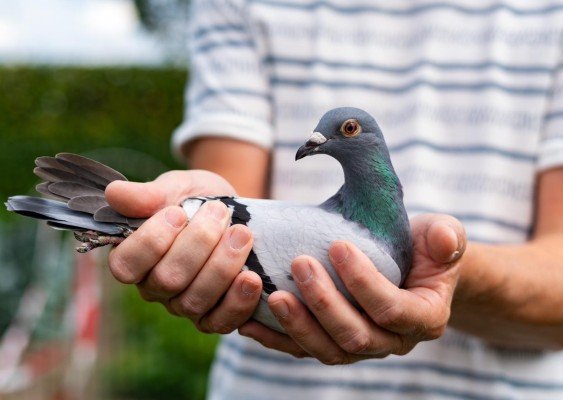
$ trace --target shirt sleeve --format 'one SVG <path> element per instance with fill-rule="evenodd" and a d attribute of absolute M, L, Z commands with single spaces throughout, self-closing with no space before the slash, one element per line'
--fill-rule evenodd
<path fill-rule="evenodd" d="M 543 170 L 556 167 L 563 166 L 563 57 L 561 57 L 559 63 L 555 68 L 553 76 L 553 83 L 551 87 L 551 94 L 546 111 L 544 115 L 538 151 L 538 169 Z"/>
<path fill-rule="evenodd" d="M 244 2 L 240 0 L 197 0 L 192 2 L 189 40 L 190 52 L 190 77 L 185 98 L 186 105 L 183 123 L 173 132 L 172 147 L 178 156 L 181 146 L 197 137 L 212 136 L 232 138 L 250 142 L 269 149 L 273 143 L 272 113 L 269 80 L 263 65 L 264 51 L 259 48 L 258 32 L 253 26 Z"/>

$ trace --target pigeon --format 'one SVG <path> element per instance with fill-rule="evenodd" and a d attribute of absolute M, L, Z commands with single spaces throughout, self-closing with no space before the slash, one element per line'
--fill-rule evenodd
<path fill-rule="evenodd" d="M 394 170 L 383 135 L 375 119 L 367 112 L 357 108 L 343 107 L 328 111 L 320 120 L 312 135 L 297 151 L 295 160 L 318 154 L 330 155 L 342 165 L 345 182 L 334 195 L 319 205 L 309 205 L 273 200 L 223 196 L 215 197 L 190 197 L 181 202 L 189 220 L 206 201 L 219 200 L 227 206 L 231 215 L 231 224 L 244 224 L 253 232 L 254 243 L 243 269 L 255 271 L 262 279 L 264 289 L 253 318 L 271 328 L 283 333 L 283 329 L 267 306 L 267 297 L 276 290 L 287 290 L 303 300 L 290 272 L 291 260 L 300 255 L 307 254 L 319 260 L 326 269 L 336 286 L 353 305 L 359 307 L 333 268 L 328 257 L 328 249 L 334 240 L 349 240 L 366 254 L 382 274 L 394 284 L 400 287 L 408 272 L 413 258 L 413 243 L 407 214 L 403 202 L 402 186 Z M 34 173 L 45 181 L 36 187 L 39 192 L 60 200 L 23 196 L 10 197 L 5 205 L 9 211 L 44 220 L 54 228 L 74 231 L 75 237 L 84 244 L 76 250 L 83 252 L 105 245 L 117 245 L 142 224 L 144 220 L 128 218 L 111 209 L 104 196 L 104 188 L 113 180 L 127 180 L 122 174 L 96 161 L 71 153 L 61 153 L 53 157 L 38 157 Z"/>

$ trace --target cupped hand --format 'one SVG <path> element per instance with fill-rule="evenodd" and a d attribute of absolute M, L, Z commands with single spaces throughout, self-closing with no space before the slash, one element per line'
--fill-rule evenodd
<path fill-rule="evenodd" d="M 205 332 L 230 333 L 250 318 L 259 300 L 261 289 L 261 280 L 256 273 L 241 270 L 252 247 L 252 236 L 250 230 L 242 225 L 230 225 L 230 215 L 225 205 L 218 201 L 206 202 L 188 223 L 185 212 L 179 205 L 184 198 L 196 196 L 234 195 L 235 191 L 229 183 L 218 175 L 207 171 L 193 170 L 167 172 L 151 182 L 141 183 L 114 181 L 106 188 L 106 197 L 112 208 L 126 216 L 149 219 L 123 242 L 111 251 L 109 258 L 109 267 L 115 278 L 122 283 L 136 284 L 144 300 L 160 302 L 174 315 L 187 317 L 193 321 L 198 329 Z"/>
<path fill-rule="evenodd" d="M 439 338 L 443 333 L 449 320 L 452 297 L 459 275 L 459 261 L 465 249 L 466 235 L 461 223 L 454 218 L 446 215 L 427 214 L 418 216 L 411 220 L 414 243 L 414 257 L 412 267 L 402 288 L 397 288 L 381 274 L 369 259 L 351 243 L 343 241 L 334 242 L 329 251 L 331 262 L 348 290 L 360 306 L 361 311 L 355 308 L 336 288 L 323 266 L 314 257 L 302 256 L 295 259 L 292 265 L 292 275 L 304 299 L 305 305 L 290 293 L 281 291 L 272 293 L 269 298 L 269 306 L 288 335 L 276 332 L 254 321 L 248 322 L 239 328 L 239 332 L 258 341 L 267 347 L 275 349 L 300 357 L 314 357 L 326 364 L 347 364 L 369 358 L 382 358 L 392 354 L 404 355 L 413 349 L 418 342 Z"/>

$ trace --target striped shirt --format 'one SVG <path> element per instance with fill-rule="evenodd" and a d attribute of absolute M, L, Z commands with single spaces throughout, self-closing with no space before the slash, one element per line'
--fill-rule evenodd
<path fill-rule="evenodd" d="M 295 151 L 309 136 L 321 115 L 329 109 L 343 105 L 364 108 L 378 120 L 390 149 L 392 161 L 405 189 L 405 204 L 410 216 L 426 211 L 452 214 L 464 223 L 470 240 L 488 243 L 519 243 L 528 240 L 533 222 L 534 181 L 538 171 L 563 165 L 563 0 L 452 1 L 376 0 L 201 0 L 193 2 L 191 52 L 192 66 L 185 121 L 173 135 L 174 147 L 201 135 L 237 138 L 272 150 L 271 193 L 274 198 L 318 202 L 333 194 L 343 181 L 340 165 L 323 155 L 294 162 Z M 209 395 L 213 399 L 398 399 L 563 399 L 563 352 L 506 350 L 488 345 L 477 338 L 450 328 L 441 339 L 420 344 L 406 356 L 364 361 L 350 366 L 327 367 L 312 359 L 295 359 L 234 334 L 223 339 L 213 369 Z"/>

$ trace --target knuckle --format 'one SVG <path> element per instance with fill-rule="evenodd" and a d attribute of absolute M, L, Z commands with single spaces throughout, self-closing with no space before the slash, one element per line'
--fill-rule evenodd
<path fill-rule="evenodd" d="M 188 294 L 186 294 L 180 298 L 175 300 L 175 308 L 178 313 L 183 316 L 190 318 L 190 319 L 199 318 L 204 315 L 207 310 L 207 305 L 203 302 L 199 300 Z"/>
<path fill-rule="evenodd" d="M 227 323 L 219 322 L 221 321 L 208 320 L 207 323 L 210 332 L 208 333 L 227 334 L 232 333 L 236 328 L 233 326 Z"/>
<path fill-rule="evenodd" d="M 428 330 L 424 336 L 425 341 L 426 340 L 434 340 L 439 338 L 445 333 L 446 327 L 445 325 L 441 325 L 443 326 L 436 327 Z"/>
<path fill-rule="evenodd" d="M 153 293 L 152 293 L 149 291 L 139 288 L 139 293 L 141 298 L 146 301 L 149 302 L 156 302 L 158 301 L 158 297 Z"/>
<path fill-rule="evenodd" d="M 177 293 L 183 290 L 186 286 L 179 274 L 164 268 L 155 268 L 151 275 L 152 285 L 156 291 L 164 293 L 171 294 Z"/>
<path fill-rule="evenodd" d="M 290 353 L 293 357 L 300 359 L 306 358 L 311 356 L 306 352 L 304 350 L 300 349 L 301 350 L 296 350 Z"/>
<path fill-rule="evenodd" d="M 175 316 L 180 317 L 180 316 L 177 312 L 170 304 L 170 302 L 163 302 L 162 304 L 166 309 L 168 313 Z"/>
<path fill-rule="evenodd" d="M 377 320 L 377 324 L 387 328 L 392 328 L 396 327 L 400 325 L 405 321 L 406 315 L 406 309 L 397 305 L 397 303 L 390 303 L 383 306 L 381 311 L 378 314 Z"/>
<path fill-rule="evenodd" d="M 307 342 L 307 338 L 311 335 L 311 331 L 306 328 L 303 327 L 299 328 L 293 328 L 290 335 L 297 343 L 302 343 Z"/>
<path fill-rule="evenodd" d="M 355 354 L 362 354 L 367 353 L 371 346 L 371 340 L 368 334 L 364 332 L 359 331 L 355 331 L 345 339 L 339 343 L 340 347 L 348 353 Z"/>
<path fill-rule="evenodd" d="M 233 269 L 228 263 L 222 262 L 218 261 L 216 266 L 213 270 L 214 274 L 214 277 L 217 282 L 227 282 L 231 283 L 234 278 L 235 278 L 236 274 L 240 271 L 241 267 L 235 266 L 236 268 L 234 272 Z"/>
<path fill-rule="evenodd" d="M 122 283 L 127 284 L 132 284 L 137 282 L 139 278 L 134 273 L 131 268 L 129 268 L 127 261 L 115 251 L 110 253 L 108 263 L 110 270 L 115 279 Z"/>
<path fill-rule="evenodd" d="M 136 243 L 136 247 L 145 251 L 153 252 L 156 254 L 158 249 L 157 246 L 162 246 L 163 239 L 161 235 L 155 235 L 153 230 L 152 234 L 146 229 L 142 230 L 137 230 L 131 237 Z M 164 250 L 162 253 L 166 252 Z"/>
<path fill-rule="evenodd" d="M 369 278 L 367 275 L 363 274 L 356 273 L 349 277 L 349 283 L 348 281 L 349 290 L 354 293 L 359 291 L 369 286 Z"/>
<path fill-rule="evenodd" d="M 208 334 L 214 333 L 212 324 L 208 321 L 205 321 L 203 317 L 202 319 L 198 321 L 194 321 L 194 324 L 197 330 L 203 333 Z"/>
<path fill-rule="evenodd" d="M 217 243 L 218 239 L 217 228 L 214 224 L 208 224 L 206 225 L 201 225 L 197 235 L 197 241 L 200 245 L 208 247 L 214 247 Z"/>
<path fill-rule="evenodd" d="M 169 249 L 170 245 L 170 243 L 168 239 L 165 235 L 157 235 L 152 238 L 151 239 L 149 243 L 147 243 L 147 248 L 153 249 L 152 250 L 152 252 L 160 256 L 164 255 Z"/>
<path fill-rule="evenodd" d="M 390 354 L 391 356 L 391 351 L 387 351 L 381 351 L 376 353 L 372 355 L 370 355 L 370 358 L 381 359 L 387 358 Z"/>
<path fill-rule="evenodd" d="M 340 353 L 334 353 L 336 354 L 331 354 L 324 357 L 321 357 L 320 361 L 325 365 L 333 366 L 338 365 L 348 364 L 349 363 L 348 359 L 344 354 Z"/>
<path fill-rule="evenodd" d="M 415 344 L 404 337 L 402 336 L 398 336 L 399 340 L 399 343 L 398 348 L 392 353 L 394 354 L 402 356 L 407 354 L 414 348 Z M 390 354 L 385 355 L 386 356 Z"/>
<path fill-rule="evenodd" d="M 315 311 L 321 313 L 329 309 L 331 305 L 330 297 L 323 293 L 324 294 L 320 294 L 310 303 L 310 307 Z"/>

